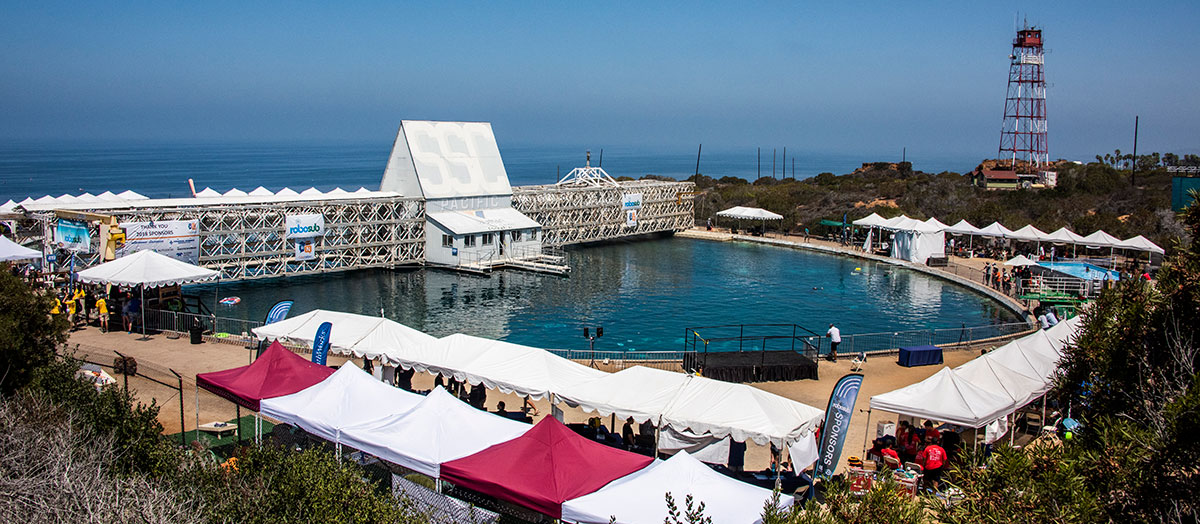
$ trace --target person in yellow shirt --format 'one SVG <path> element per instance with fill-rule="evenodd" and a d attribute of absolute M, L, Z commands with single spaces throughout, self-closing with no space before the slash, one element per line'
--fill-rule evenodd
<path fill-rule="evenodd" d="M 72 301 L 75 302 L 77 312 L 81 315 L 84 326 L 86 327 L 88 320 L 88 310 L 86 304 L 86 294 L 81 285 L 80 287 L 76 288 L 72 297 Z"/>
<path fill-rule="evenodd" d="M 69 300 L 67 303 L 68 320 L 72 330 L 76 329 L 75 328 L 75 317 L 77 309 L 77 303 L 73 300 Z"/>
<path fill-rule="evenodd" d="M 53 305 L 51 311 L 51 315 L 57 315 L 61 314 L 62 306 L 62 301 L 57 295 L 53 295 Z"/>
<path fill-rule="evenodd" d="M 108 330 L 108 320 L 109 318 L 107 301 L 105 295 L 100 295 L 95 303 L 98 313 L 100 323 L 101 331 L 106 333 Z"/>

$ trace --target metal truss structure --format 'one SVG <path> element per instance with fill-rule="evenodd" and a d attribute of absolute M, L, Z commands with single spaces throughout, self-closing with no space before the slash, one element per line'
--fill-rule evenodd
<path fill-rule="evenodd" d="M 690 182 L 640 181 L 617 182 L 618 186 L 563 185 L 519 186 L 513 188 L 513 207 L 543 225 L 544 245 L 559 246 L 607 240 L 649 233 L 687 230 L 694 224 L 694 184 Z M 634 225 L 628 225 L 623 203 L 626 194 L 641 193 L 641 207 Z"/>
<path fill-rule="evenodd" d="M 168 207 L 132 205 L 128 207 L 98 209 L 94 212 L 116 216 L 120 222 L 138 222 L 172 220 L 199 220 L 200 253 L 199 265 L 221 271 L 223 282 L 372 268 L 387 268 L 423 264 L 425 259 L 425 218 L 424 203 L 421 199 L 385 197 L 243 204 L 203 204 Z M 292 246 L 284 235 L 285 215 L 322 214 L 325 221 L 325 236 L 318 237 L 315 260 L 296 261 Z M 38 213 L 33 217 L 41 222 L 45 238 L 51 238 L 56 216 L 52 213 Z M 79 254 L 75 261 L 76 271 L 101 262 L 97 249 L 90 254 Z"/>
<path fill-rule="evenodd" d="M 1046 103 L 1046 85 L 1044 73 L 1044 53 L 1041 29 L 1026 28 L 1019 31 L 1013 42 L 1004 116 L 999 151 L 1000 159 L 1010 159 L 1015 169 L 1017 161 L 1023 161 L 1037 168 L 1048 163 Z"/>
<path fill-rule="evenodd" d="M 573 169 L 566 175 L 559 180 L 555 185 L 559 187 L 587 186 L 592 187 L 620 187 L 618 182 L 600 167 L 594 167 L 590 166 L 590 152 L 588 150 L 586 160 L 585 167 Z"/>

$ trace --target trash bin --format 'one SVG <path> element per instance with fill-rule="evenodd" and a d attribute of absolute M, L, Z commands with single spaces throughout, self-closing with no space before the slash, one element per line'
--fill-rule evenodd
<path fill-rule="evenodd" d="M 202 334 L 203 336 L 203 327 L 199 324 L 195 324 L 189 329 L 190 339 L 190 344 L 203 344 Z"/>

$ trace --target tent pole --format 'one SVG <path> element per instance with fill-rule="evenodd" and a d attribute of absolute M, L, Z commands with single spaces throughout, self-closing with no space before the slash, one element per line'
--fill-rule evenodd
<path fill-rule="evenodd" d="M 866 448 L 869 434 L 870 421 L 872 412 L 870 408 L 867 411 L 866 429 L 864 432 L 864 441 L 862 455 L 865 461 L 867 446 Z"/>
<path fill-rule="evenodd" d="M 240 444 L 242 439 L 241 424 L 240 408 L 240 404 L 235 403 L 236 414 L 237 420 L 236 418 L 235 428 L 237 443 Z"/>
<path fill-rule="evenodd" d="M 196 388 L 196 396 L 195 394 L 196 407 L 194 415 L 195 415 L 196 427 L 196 441 L 199 442 L 200 441 L 199 432 L 199 422 L 200 418 L 199 415 L 199 409 L 200 402 L 199 395 L 199 387 L 197 383 Z"/>
<path fill-rule="evenodd" d="M 1015 423 L 1015 411 L 1012 415 L 1012 419 L 1009 423 L 1010 447 L 1015 444 L 1015 430 L 1016 432 Z"/>
<path fill-rule="evenodd" d="M 1047 399 L 1045 393 L 1042 398 L 1042 409 L 1041 416 L 1040 433 L 1044 433 L 1046 411 Z"/>
<path fill-rule="evenodd" d="M 142 340 L 147 340 L 146 330 L 145 323 L 145 312 L 144 283 L 140 288 L 141 301 L 140 302 L 141 312 L 142 336 Z"/>

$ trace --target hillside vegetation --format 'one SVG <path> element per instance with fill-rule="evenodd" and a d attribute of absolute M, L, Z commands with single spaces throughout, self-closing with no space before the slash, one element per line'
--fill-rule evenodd
<path fill-rule="evenodd" d="M 714 178 L 700 174 L 691 178 L 702 193 L 696 197 L 696 218 L 702 222 L 724 208 L 741 205 L 763 208 L 784 215 L 783 228 L 799 233 L 808 227 L 815 235 L 828 230 L 817 227 L 821 219 L 840 221 L 845 213 L 849 221 L 875 212 L 887 218 L 902 214 L 921 219 L 934 217 L 949 225 L 964 218 L 979 228 L 998 220 L 1012 230 L 1030 224 L 1047 233 L 1065 226 L 1084 236 L 1100 228 L 1123 239 L 1141 234 L 1167 249 L 1186 233 L 1170 208 L 1171 177 L 1162 166 L 1137 172 L 1136 185 L 1131 185 L 1129 172 L 1100 161 L 1086 165 L 1066 164 L 1060 168 L 1056 189 L 990 190 L 973 186 L 970 176 L 952 172 L 933 174 L 912 170 L 910 163 L 872 163 L 850 174 L 838 176 L 827 172 L 806 180 L 778 180 L 766 177 L 753 182 L 733 177 Z"/>

